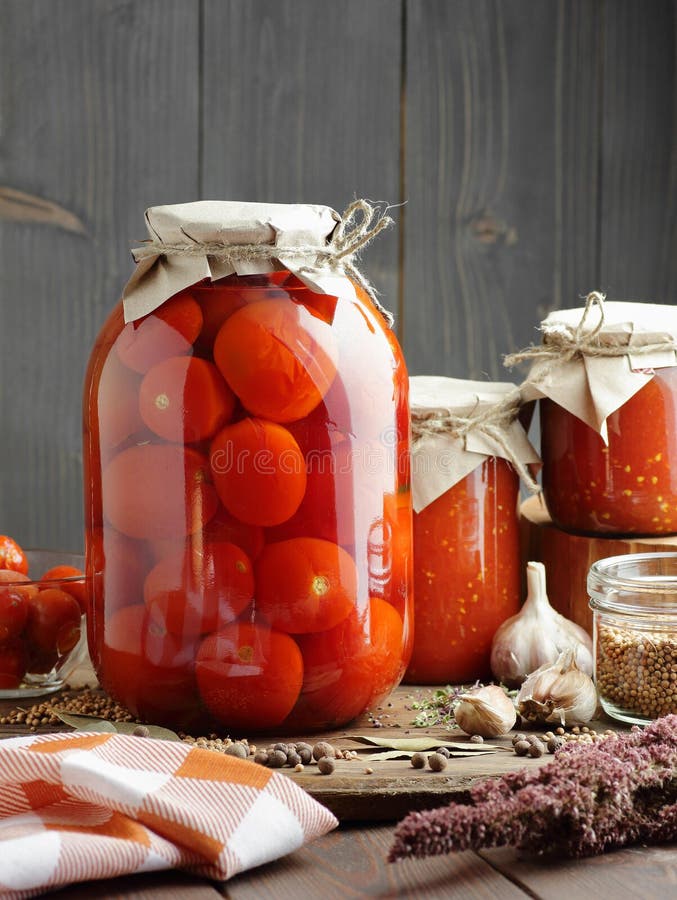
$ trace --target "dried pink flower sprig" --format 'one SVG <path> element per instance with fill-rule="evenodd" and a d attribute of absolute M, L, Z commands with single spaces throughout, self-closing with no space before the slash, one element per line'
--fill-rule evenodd
<path fill-rule="evenodd" d="M 589 856 L 636 843 L 663 843 L 677 838 L 677 715 L 668 715 L 641 730 L 635 726 L 629 733 L 611 736 L 595 744 L 565 743 L 551 762 L 535 770 L 526 769 L 476 783 L 469 792 L 471 800 L 455 802 L 435 810 L 411 813 L 398 825 L 389 855 L 389 862 L 415 857 L 424 857 L 464 850 L 511 846 L 530 853 L 577 857 Z"/>

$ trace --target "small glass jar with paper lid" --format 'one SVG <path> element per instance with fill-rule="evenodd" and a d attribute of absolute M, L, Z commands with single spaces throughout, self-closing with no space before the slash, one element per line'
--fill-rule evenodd
<path fill-rule="evenodd" d="M 412 426 L 412 487 L 414 511 L 414 594 L 415 616 L 414 651 L 404 679 L 410 683 L 449 684 L 491 679 L 490 656 L 492 637 L 503 621 L 519 611 L 521 578 L 518 511 L 520 474 L 532 490 L 539 490 L 527 468 L 540 462 L 519 420 L 520 394 L 514 384 L 467 381 L 440 377 L 419 376 L 410 378 Z"/>
<path fill-rule="evenodd" d="M 87 570 L 93 580 L 93 602 L 88 617 L 90 652 L 103 689 L 144 720 L 186 730 L 207 729 L 244 733 L 324 729 L 344 724 L 383 698 L 401 680 L 410 652 L 411 507 L 409 477 L 408 379 L 401 351 L 390 327 L 391 318 L 354 264 L 354 253 L 388 222 L 360 200 L 342 217 L 327 207 L 204 202 L 150 209 L 145 213 L 151 240 L 134 252 L 138 267 L 95 344 L 86 381 L 84 420 Z"/>
<path fill-rule="evenodd" d="M 534 360 L 522 391 L 530 399 L 540 398 L 542 477 L 545 502 L 554 523 L 567 532 L 616 536 L 677 534 L 677 307 L 642 303 L 606 302 L 601 294 L 589 294 L 585 307 L 552 312 L 542 324 L 543 344 L 507 359 L 508 364 L 525 358 Z"/>

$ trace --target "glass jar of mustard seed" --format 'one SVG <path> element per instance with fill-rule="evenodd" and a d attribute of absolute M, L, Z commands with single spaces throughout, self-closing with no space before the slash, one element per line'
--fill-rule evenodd
<path fill-rule="evenodd" d="M 603 559 L 593 564 L 588 575 L 588 591 L 594 622 L 595 680 L 603 709 L 610 716 L 621 721 L 643 724 L 665 715 L 677 713 L 677 552 L 663 553 L 630 554 Z"/>

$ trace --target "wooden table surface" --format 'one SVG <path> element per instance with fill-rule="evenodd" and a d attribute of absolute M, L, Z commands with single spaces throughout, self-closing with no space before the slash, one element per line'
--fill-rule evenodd
<path fill-rule="evenodd" d="M 343 822 L 338 829 L 278 861 L 244 873 L 221 885 L 177 871 L 147 874 L 70 886 L 54 894 L 65 900 L 97 898 L 133 898 L 137 900 L 158 900 L 162 898 L 185 898 L 189 900 L 216 900 L 223 897 L 239 900 L 274 898 L 281 900 L 328 900 L 364 897 L 399 898 L 457 898 L 463 900 L 512 900 L 516 898 L 542 898 L 546 900 L 570 900 L 574 897 L 612 897 L 616 900 L 666 900 L 677 895 L 677 846 L 637 847 L 586 860 L 542 861 L 524 857 L 509 849 L 462 853 L 425 860 L 413 860 L 393 865 L 385 862 L 396 822 Z M 371 735 L 397 734 L 402 737 L 412 715 L 404 701 L 413 689 L 399 688 L 392 707 L 384 707 L 394 719 L 393 706 L 397 711 L 397 728 L 387 727 L 370 731 Z M 369 722 L 366 718 L 344 733 L 369 733 Z M 27 733 L 22 726 L 1 726 L 0 735 Z M 458 775 L 450 776 L 430 772 L 431 786 L 447 776 L 451 786 Z M 0 701 L 0 717 L 15 704 L 9 701 Z M 323 791 L 331 777 L 314 776 Z M 360 780 L 364 764 L 356 763 L 355 777 Z M 510 754 L 502 754 L 498 766 L 504 769 Z M 539 765 L 541 761 L 528 759 L 527 764 Z M 511 756 L 516 765 L 524 762 Z"/>

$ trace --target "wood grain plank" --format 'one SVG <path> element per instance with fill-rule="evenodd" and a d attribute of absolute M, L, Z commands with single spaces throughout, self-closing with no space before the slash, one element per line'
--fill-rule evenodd
<path fill-rule="evenodd" d="M 84 225 L 84 235 L 32 219 L 0 219 L 0 295 L 2 302 L 0 365 L 2 440 L 0 444 L 0 505 L 3 529 L 26 545 L 77 549 L 82 546 L 81 404 L 83 370 L 96 333 L 119 296 L 132 267 L 129 247 L 144 235 L 143 210 L 151 204 L 196 199 L 198 187 L 198 0 L 145 0 L 3 0 L 0 36 L 0 116 L 3 132 L 0 185 L 53 204 Z"/>
<path fill-rule="evenodd" d="M 203 194 L 207 198 L 278 202 L 322 203 L 341 211 L 357 196 L 394 203 L 399 202 L 400 32 L 400 0 L 339 0 L 319 5 L 313 0 L 205 0 L 204 14 L 203 105 L 204 113 Z M 383 296 L 384 304 L 396 312 L 398 279 L 398 236 L 395 228 L 376 239 L 365 253 L 363 269 Z"/>
<path fill-rule="evenodd" d="M 363 897 L 399 898 L 414 897 L 426 900 L 453 896 L 454 900 L 513 900 L 529 896 L 472 852 L 425 860 L 413 860 L 394 865 L 386 863 L 387 854 L 392 841 L 393 828 L 384 826 L 361 828 L 341 828 L 275 863 L 234 878 L 225 885 L 226 896 L 232 900 L 264 900 L 269 897 L 278 900 L 297 900 L 301 897 L 320 897 L 324 900 Z"/>
<path fill-rule="evenodd" d="M 661 303 L 677 303 L 677 95 L 677 3 L 673 0 L 655 0 L 649 6 L 641 0 L 615 0 L 604 4 L 604 29 L 603 52 L 604 65 L 603 102 L 601 262 L 601 285 L 613 298 L 646 300 Z"/>
<path fill-rule="evenodd" d="M 219 887 L 199 877 L 172 870 L 165 872 L 144 874 L 97 881 L 90 881 L 67 887 L 53 894 L 59 900 L 118 900 L 123 897 L 127 900 L 217 900 L 223 896 Z"/>
<path fill-rule="evenodd" d="M 599 6 L 584 1 L 526 4 L 515 0 L 408 0 L 407 40 L 406 195 L 410 198 L 406 217 L 404 342 L 411 372 L 508 379 L 500 355 L 532 341 L 534 326 L 551 307 L 569 305 L 596 280 L 597 150 L 597 64 L 595 56 Z"/>
<path fill-rule="evenodd" d="M 677 881 L 677 845 L 668 845 L 657 847 L 634 847 L 592 858 L 577 860 L 563 860 L 521 858 L 513 849 L 503 848 L 481 852 L 480 856 L 530 894 L 544 900 L 569 900 L 573 897 L 612 897 L 616 900 L 663 900 L 675 896 Z"/>

